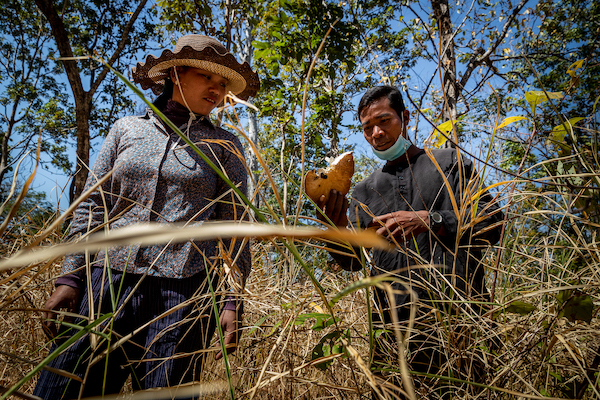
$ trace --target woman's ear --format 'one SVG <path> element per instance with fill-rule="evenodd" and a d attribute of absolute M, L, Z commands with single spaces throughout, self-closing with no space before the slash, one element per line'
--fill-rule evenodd
<path fill-rule="evenodd" d="M 177 67 L 172 67 L 169 71 L 169 73 L 171 80 L 174 84 L 175 86 L 179 86 L 179 81 L 178 74 L 176 70 Z"/>

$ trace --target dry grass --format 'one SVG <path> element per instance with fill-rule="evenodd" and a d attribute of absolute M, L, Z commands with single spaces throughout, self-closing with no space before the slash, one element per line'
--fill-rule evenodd
<path fill-rule="evenodd" d="M 346 295 L 332 307 L 338 323 L 316 330 L 314 316 L 303 321 L 311 313 L 330 314 L 323 297 L 330 299 L 363 277 L 360 273 L 333 273 L 320 250 L 296 241 L 299 251 L 296 258 L 290 238 L 253 243 L 253 270 L 245 290 L 244 333 L 237 353 L 230 358 L 235 397 L 242 399 L 343 399 L 370 398 L 372 382 L 380 391 L 397 384 L 408 392 L 415 391 L 415 398 L 439 398 L 439 392 L 449 391 L 448 398 L 462 399 L 573 398 L 591 399 L 600 398 L 600 323 L 598 316 L 600 277 L 600 255 L 597 214 L 573 211 L 572 193 L 563 186 L 532 186 L 515 179 L 505 185 L 504 211 L 507 216 L 503 241 L 485 256 L 492 301 L 481 314 L 469 311 L 471 302 L 449 298 L 457 312 L 449 314 L 423 306 L 415 307 L 423 311 L 408 323 L 387 327 L 395 347 L 387 359 L 386 386 L 369 371 L 370 335 L 378 336 L 379 332 L 370 330 L 367 294 L 363 287 Z M 47 344 L 40 327 L 40 308 L 52 289 L 52 281 L 59 271 L 57 261 L 0 272 L 0 386 L 11 387 L 30 372 L 48 352 Z M 432 374 L 408 373 L 399 349 L 409 349 L 408 359 L 420 354 L 408 344 L 424 331 L 443 355 L 443 361 Z M 2 255 L 8 258 L 34 239 L 44 226 L 23 230 L 31 221 L 26 218 L 9 226 L 1 236 Z M 345 351 L 328 358 L 332 365 L 323 369 L 316 367 L 312 357 L 313 350 L 323 336 L 338 331 L 339 345 Z M 223 362 L 209 358 L 202 381 L 221 383 L 227 379 Z M 286 220 L 284 211 L 263 210 L 272 221 Z M 42 243 L 48 247 L 61 242 L 61 235 L 54 233 Z M 20 388 L 23 393 L 31 393 L 35 377 Z M 211 394 L 210 398 L 231 398 L 224 385 L 220 394 Z M 274 191 L 269 187 L 260 189 L 265 200 Z M 285 198 L 268 204 L 288 204 L 296 202 Z M 272 182 L 273 176 L 263 176 L 256 182 Z M 592 320 L 584 321 L 589 314 L 585 307 L 592 307 Z M 592 181 L 600 174 L 591 177 L 575 176 Z M 551 176 L 550 182 L 560 182 L 559 178 Z M 311 272 L 319 279 L 311 280 Z"/>
<path fill-rule="evenodd" d="M 416 391 L 419 398 L 436 398 L 435 391 L 448 382 L 453 388 L 452 398 L 564 398 L 570 387 L 581 390 L 581 384 L 589 380 L 582 399 L 598 398 L 598 352 L 600 341 L 598 318 L 594 318 L 590 324 L 556 317 L 557 308 L 553 299 L 575 276 L 562 268 L 557 275 L 545 275 L 543 281 L 531 275 L 531 265 L 524 263 L 501 266 L 499 280 L 505 283 L 497 289 L 496 304 L 501 305 L 517 297 L 536 306 L 537 310 L 522 316 L 515 313 L 504 313 L 494 317 L 466 315 L 445 316 L 430 324 L 429 328 L 436 332 L 448 360 L 443 375 L 451 378 L 429 379 Z M 332 326 L 321 331 L 311 329 L 314 319 L 298 324 L 293 323 L 300 315 L 318 312 L 327 313 L 311 282 L 284 261 L 275 264 L 265 262 L 271 243 L 258 243 L 254 245 L 255 266 L 245 294 L 244 334 L 237 352 L 231 359 L 232 375 L 237 398 L 273 399 L 314 399 L 318 398 L 353 399 L 370 397 L 369 378 L 359 364 L 367 365 L 369 359 L 368 318 L 364 291 L 357 291 L 343 298 L 335 307 L 336 316 L 340 319 L 338 327 Z M 29 310 L 41 307 L 51 290 L 51 279 L 57 270 L 57 264 L 51 264 L 35 275 L 36 268 L 16 278 L 4 272 L 2 288 L 2 328 L 0 344 L 2 364 L 0 384 L 8 388 L 25 375 L 47 352 L 45 339 L 40 328 L 39 313 Z M 335 329 L 348 330 L 352 348 L 356 350 L 360 361 L 350 353 L 338 358 L 324 371 L 311 365 L 311 351 L 323 335 Z M 319 279 L 329 298 L 360 277 L 360 274 L 335 273 L 327 269 Z M 597 263 L 579 272 L 579 290 L 592 295 L 597 306 L 598 301 Z M 206 382 L 225 381 L 226 375 L 222 363 L 210 358 L 203 376 Z M 392 382 L 401 382 L 398 360 L 393 358 L 388 376 Z M 545 253 L 549 249 L 530 245 L 519 247 L 534 263 L 532 252 Z M 29 394 L 36 379 L 32 379 L 20 390 Z M 225 391 L 209 397 L 226 399 L 230 395 Z M 487 388 L 464 382 L 474 380 Z M 492 253 L 487 260 L 492 266 L 495 260 Z"/>

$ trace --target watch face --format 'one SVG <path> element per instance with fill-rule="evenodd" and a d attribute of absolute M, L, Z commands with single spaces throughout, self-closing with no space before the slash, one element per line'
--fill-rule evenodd
<path fill-rule="evenodd" d="M 432 221 L 436 224 L 440 224 L 442 221 L 442 215 L 437 212 L 433 212 L 431 216 Z"/>

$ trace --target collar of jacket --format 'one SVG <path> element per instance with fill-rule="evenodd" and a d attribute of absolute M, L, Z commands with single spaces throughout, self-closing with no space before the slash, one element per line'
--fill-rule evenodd
<path fill-rule="evenodd" d="M 168 125 L 162 121 L 161 117 L 156 114 L 152 109 L 148 108 L 147 107 L 146 112 L 142 118 L 152 120 L 159 129 L 165 133 L 173 133 L 172 129 Z M 213 129 L 216 128 L 215 127 L 208 117 L 200 115 L 200 118 L 198 118 L 192 122 L 192 125 L 199 123 L 202 123 Z M 187 120 L 184 124 L 178 127 L 183 133 L 187 129 Z"/>
<path fill-rule="evenodd" d="M 418 158 L 426 152 L 422 149 L 417 149 L 419 150 L 408 159 L 403 157 L 400 161 L 391 162 L 387 162 L 382 169 L 383 172 L 391 173 L 395 173 L 397 170 L 406 168 L 415 163 Z"/>

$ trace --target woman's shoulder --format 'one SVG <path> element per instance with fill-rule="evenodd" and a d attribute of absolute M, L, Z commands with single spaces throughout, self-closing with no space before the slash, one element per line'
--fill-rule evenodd
<path fill-rule="evenodd" d="M 124 128 L 134 126 L 143 126 L 153 124 L 151 117 L 147 114 L 145 115 L 131 115 L 122 117 L 116 120 L 113 126 L 115 127 Z"/>
<path fill-rule="evenodd" d="M 109 136 L 112 135 L 117 137 L 121 137 L 125 135 L 132 134 L 136 135 L 136 132 L 143 133 L 147 133 L 148 129 L 153 129 L 156 125 L 152 119 L 152 118 L 147 115 L 138 116 L 125 116 L 118 119 L 113 123 Z"/>
<path fill-rule="evenodd" d="M 218 126 L 215 126 L 215 130 L 217 133 L 222 139 L 235 141 L 239 142 L 239 138 L 237 135 L 230 131 L 222 128 Z"/>
<path fill-rule="evenodd" d="M 241 141 L 238 135 L 228 130 L 222 128 L 216 125 L 209 121 L 204 121 L 195 126 L 199 135 L 199 139 L 201 140 L 204 138 L 212 140 L 227 142 L 234 144 L 237 147 L 241 149 L 242 147 Z"/>

